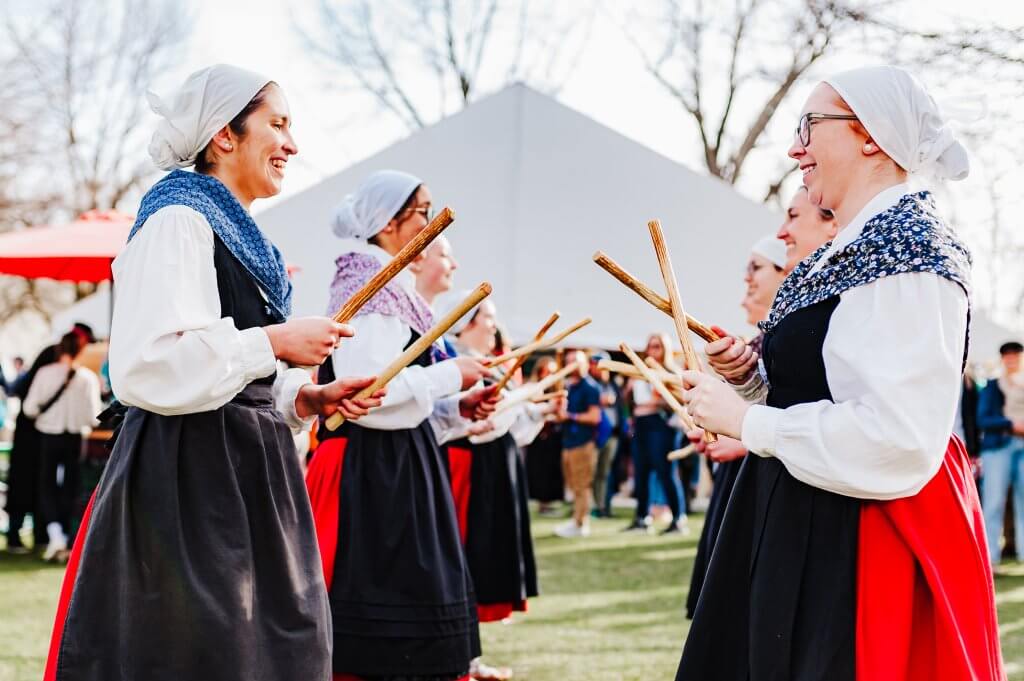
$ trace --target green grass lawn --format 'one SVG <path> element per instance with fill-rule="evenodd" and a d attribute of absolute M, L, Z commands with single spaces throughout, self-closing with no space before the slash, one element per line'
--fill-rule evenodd
<path fill-rule="evenodd" d="M 620 533 L 626 518 L 598 521 L 591 539 L 561 540 L 550 535 L 556 521 L 535 519 L 534 529 L 543 595 L 530 602 L 529 614 L 516 616 L 511 624 L 492 623 L 481 627 L 486 661 L 514 667 L 518 678 L 539 681 L 585 679 L 589 681 L 664 680 L 673 678 L 687 627 L 683 609 L 701 518 L 693 517 L 690 537 L 663 538 Z M 60 568 L 42 565 L 37 559 L 0 554 L 0 681 L 37 681 L 41 678 L 62 572 Z M 996 581 L 1004 656 L 1011 680 L 1024 681 L 1024 564 L 1003 566 Z"/>

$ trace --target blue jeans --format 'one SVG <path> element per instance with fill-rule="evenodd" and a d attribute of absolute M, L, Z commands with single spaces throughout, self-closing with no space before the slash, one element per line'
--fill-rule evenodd
<path fill-rule="evenodd" d="M 982 504 L 990 558 L 993 564 L 998 563 L 1001 553 L 999 542 L 1003 532 L 1003 522 L 1008 490 L 1012 484 L 1014 491 L 1013 507 L 1014 511 L 1015 539 L 1018 560 L 1024 559 L 1024 438 L 1015 436 L 1005 447 L 981 451 L 982 478 L 981 483 Z"/>
<path fill-rule="evenodd" d="M 634 481 L 636 488 L 637 508 L 636 519 L 641 521 L 648 515 L 650 504 L 650 483 L 651 472 L 655 473 L 660 482 L 673 516 L 673 521 L 678 520 L 685 513 L 683 496 L 674 461 L 668 461 L 667 454 L 673 450 L 678 439 L 678 434 L 660 414 L 647 415 L 636 418 L 636 435 L 634 439 Z"/>

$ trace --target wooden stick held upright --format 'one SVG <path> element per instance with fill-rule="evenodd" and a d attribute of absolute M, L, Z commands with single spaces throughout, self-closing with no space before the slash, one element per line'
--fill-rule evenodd
<path fill-rule="evenodd" d="M 348 299 L 332 318 L 337 322 L 346 323 L 352 319 L 361 307 L 365 304 L 413 260 L 443 231 L 454 221 L 454 212 L 446 206 L 434 218 L 429 224 L 397 253 L 388 264 L 379 271 L 362 287 Z"/>
<path fill-rule="evenodd" d="M 599 251 L 594 254 L 593 259 L 595 263 L 653 306 L 667 315 L 672 316 L 671 305 L 669 301 L 661 296 L 627 271 L 603 252 Z M 687 313 L 686 318 L 688 328 L 701 338 L 707 342 L 713 342 L 721 337 L 709 327 Z"/>
<path fill-rule="evenodd" d="M 525 345 L 504 354 L 498 357 L 490 358 L 484 361 L 485 366 L 496 366 L 510 360 L 528 355 L 535 351 L 552 347 L 580 329 L 591 323 L 592 319 L 587 317 L 565 330 L 556 335 L 550 339 L 542 339 Z"/>
<path fill-rule="evenodd" d="M 630 360 L 636 368 L 672 409 L 680 418 L 688 430 L 694 430 L 696 426 L 687 410 L 674 396 L 651 368 L 647 366 L 631 348 L 626 343 L 620 343 L 620 349 Z"/>
<path fill-rule="evenodd" d="M 424 352 L 454 324 L 491 293 L 492 289 L 490 283 L 484 282 L 471 292 L 469 296 L 447 315 L 438 322 L 382 371 L 375 381 L 356 395 L 354 399 L 362 399 L 370 396 L 383 387 L 395 376 Z M 326 420 L 326 428 L 332 431 L 337 429 L 345 420 L 343 415 L 336 413 Z"/>
<path fill-rule="evenodd" d="M 525 355 L 518 358 L 514 365 L 506 372 L 504 376 L 496 385 L 494 392 L 499 393 L 506 386 L 513 376 L 523 365 L 529 357 Z M 534 336 L 533 342 L 542 340 L 544 336 L 550 328 L 559 318 L 560 314 L 556 311 L 551 316 Z"/>
<path fill-rule="evenodd" d="M 686 315 L 681 302 L 677 282 L 659 221 L 653 220 L 648 223 L 651 237 L 670 303 L 673 321 L 680 342 L 687 370 L 702 371 L 700 363 L 689 337 Z M 717 441 L 717 435 L 705 430 L 705 441 L 709 443 Z"/>

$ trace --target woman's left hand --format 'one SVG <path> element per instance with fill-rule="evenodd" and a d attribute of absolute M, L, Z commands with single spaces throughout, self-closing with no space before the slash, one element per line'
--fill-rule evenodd
<path fill-rule="evenodd" d="M 681 378 L 689 388 L 683 392 L 684 401 L 691 416 L 698 426 L 712 432 L 741 440 L 743 419 L 750 405 L 737 395 L 731 387 L 722 381 L 704 373 L 695 371 L 684 371 Z"/>
<path fill-rule="evenodd" d="M 295 400 L 296 414 L 304 419 L 315 414 L 328 417 L 337 412 L 342 414 L 347 420 L 354 420 L 369 413 L 369 410 L 379 406 L 386 392 L 383 388 L 372 395 L 361 399 L 354 399 L 356 394 L 373 383 L 376 377 L 364 378 L 341 378 L 324 385 L 307 384 L 301 387 Z"/>

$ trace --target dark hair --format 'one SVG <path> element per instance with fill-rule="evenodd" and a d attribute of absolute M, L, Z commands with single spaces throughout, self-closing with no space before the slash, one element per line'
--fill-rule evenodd
<path fill-rule="evenodd" d="M 1024 345 L 1021 343 L 1016 341 L 1013 341 L 1002 344 L 999 349 L 999 354 L 1002 356 L 1009 354 L 1017 354 L 1024 353 Z"/>
<path fill-rule="evenodd" d="M 247 132 L 246 126 L 247 120 L 265 101 L 269 86 L 276 86 L 276 82 L 270 81 L 259 90 L 256 94 L 246 105 L 227 125 L 238 138 L 244 138 Z M 211 140 L 196 157 L 195 168 L 196 172 L 206 174 L 216 165 L 208 153 L 211 147 Z"/>
<path fill-rule="evenodd" d="M 72 331 L 63 336 L 57 345 L 57 353 L 58 357 L 67 355 L 73 358 L 78 355 L 81 349 L 85 344 L 81 342 L 80 336 Z"/>
<path fill-rule="evenodd" d="M 815 208 L 817 208 L 820 218 L 825 221 L 829 220 L 833 220 L 835 216 L 833 211 L 829 209 L 824 209 L 819 206 Z M 798 191 L 801 190 L 808 191 L 806 185 L 801 185 L 798 189 Z"/>
<path fill-rule="evenodd" d="M 392 216 L 391 220 L 397 220 L 402 214 L 411 209 L 415 201 L 416 196 L 418 192 L 423 185 L 419 183 L 413 190 L 396 213 Z M 380 245 L 376 234 L 374 236 L 368 239 L 368 243 L 378 246 Z"/>

